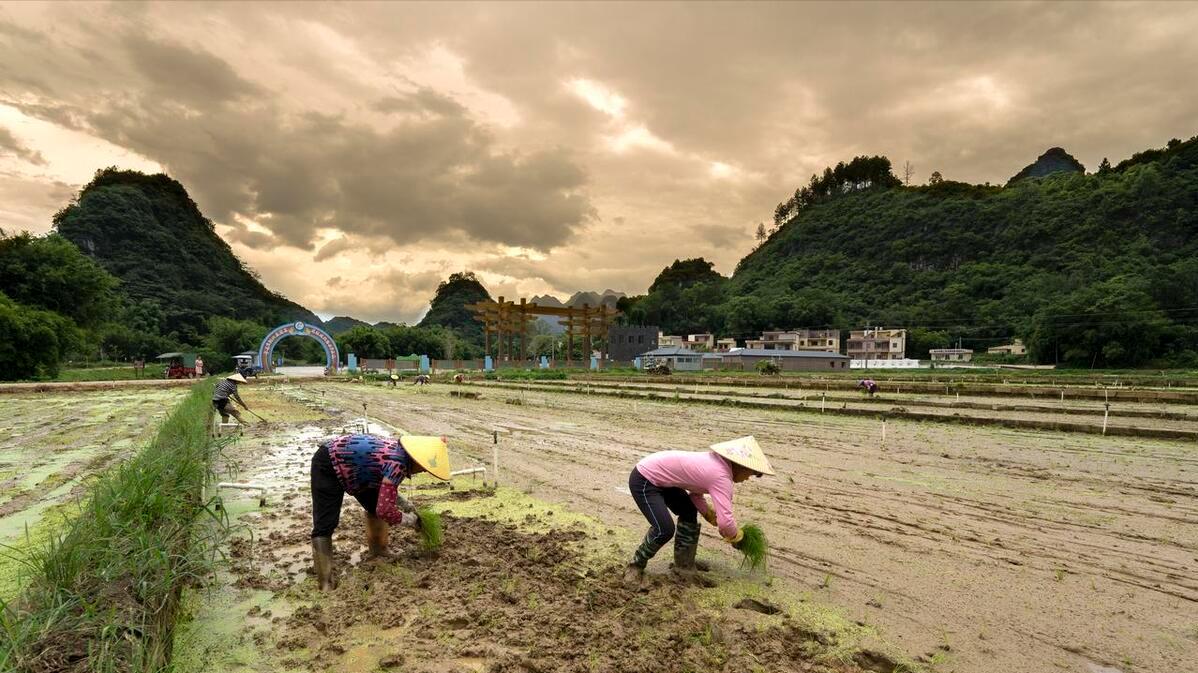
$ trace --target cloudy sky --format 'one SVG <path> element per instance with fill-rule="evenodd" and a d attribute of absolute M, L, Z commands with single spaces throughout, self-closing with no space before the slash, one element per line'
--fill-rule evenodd
<path fill-rule="evenodd" d="M 1136 151 L 1198 134 L 1198 3 L 1132 4 L 1059 3 L 851 4 L 772 3 L 488 4 L 70 4 L 0 3 L 0 228 L 39 232 L 97 168 L 110 165 L 168 173 L 182 182 L 218 230 L 269 285 L 323 315 L 411 321 L 420 317 L 436 284 L 453 270 L 474 269 L 494 295 L 569 294 L 579 289 L 640 292 L 674 259 L 703 255 L 727 275 L 753 244 L 753 231 L 794 188 L 825 166 L 863 153 L 914 164 L 913 182 L 924 182 L 933 170 L 957 180 L 1003 182 L 1050 146 L 1062 145 L 1092 170 L 1105 155 L 1115 162 Z"/>

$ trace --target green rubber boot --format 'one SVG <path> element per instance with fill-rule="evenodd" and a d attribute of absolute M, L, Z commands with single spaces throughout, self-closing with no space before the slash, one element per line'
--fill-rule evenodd
<path fill-rule="evenodd" d="M 312 546 L 315 572 L 320 590 L 325 591 L 335 588 L 335 582 L 333 576 L 333 550 L 331 537 L 313 537 Z"/>

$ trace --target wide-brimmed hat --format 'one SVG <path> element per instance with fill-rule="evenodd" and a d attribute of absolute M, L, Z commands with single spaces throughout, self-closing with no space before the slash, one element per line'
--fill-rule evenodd
<path fill-rule="evenodd" d="M 409 457 L 433 476 L 447 482 L 450 478 L 450 469 L 446 438 L 435 436 L 408 436 L 399 437 L 401 444 Z"/>
<path fill-rule="evenodd" d="M 225 377 L 227 380 L 231 380 L 240 383 L 248 383 L 242 374 L 238 373 L 234 373 Z"/>
<path fill-rule="evenodd" d="M 389 377 L 393 380 L 397 380 L 399 379 L 398 375 L 393 374 Z"/>
<path fill-rule="evenodd" d="M 713 451 L 732 462 L 764 475 L 775 475 L 774 471 L 758 443 L 753 436 L 746 436 L 712 445 L 710 447 Z"/>

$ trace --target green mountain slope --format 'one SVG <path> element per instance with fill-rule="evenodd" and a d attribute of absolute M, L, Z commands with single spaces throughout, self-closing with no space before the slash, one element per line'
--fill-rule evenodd
<path fill-rule="evenodd" d="M 338 335 L 347 332 L 355 326 L 370 326 L 370 324 L 355 318 L 347 316 L 336 316 L 325 322 L 324 329 L 332 335 Z"/>
<path fill-rule="evenodd" d="M 160 309 L 162 330 L 186 342 L 196 342 L 197 336 L 206 332 L 205 321 L 212 316 L 246 319 L 269 325 L 296 319 L 320 325 L 321 321 L 307 309 L 267 289 L 220 238 L 180 183 L 163 174 L 151 175 L 109 168 L 98 172 L 95 178 L 81 191 L 76 201 L 59 212 L 54 219 L 56 230 L 120 280 L 122 292 L 134 301 L 149 301 Z"/>
<path fill-rule="evenodd" d="M 1083 174 L 1085 170 L 1084 166 L 1071 155 L 1062 148 L 1055 147 L 1049 149 L 1034 162 L 1024 168 L 1008 181 L 1008 185 L 1017 181 L 1031 177 L 1045 177 L 1051 174 L 1063 172 Z"/>
<path fill-rule="evenodd" d="M 844 327 L 869 323 L 915 327 L 946 332 L 980 348 L 1008 336 L 1024 336 L 1037 359 L 1093 366 L 1123 366 L 1163 359 L 1196 349 L 1194 322 L 1198 308 L 1198 137 L 1185 143 L 1175 141 L 1148 161 L 1128 162 L 1099 174 L 1058 173 L 1037 179 L 1021 179 L 1005 189 L 947 182 L 927 187 L 866 190 L 805 208 L 739 264 L 729 290 L 735 298 L 756 300 L 769 324 L 791 324 L 796 298 L 819 296 L 836 309 L 830 321 Z"/>
<path fill-rule="evenodd" d="M 440 283 L 430 305 L 430 309 L 418 325 L 419 327 L 442 326 L 452 329 L 461 338 L 473 344 L 479 345 L 483 344 L 483 328 L 482 323 L 474 319 L 474 314 L 465 306 L 481 301 L 492 300 L 489 294 L 472 272 L 452 273 L 447 280 Z"/>
<path fill-rule="evenodd" d="M 665 303 L 662 289 L 624 303 L 630 316 L 654 316 L 653 307 L 665 307 L 663 329 L 702 328 L 742 338 L 770 328 L 815 327 L 850 329 L 873 325 L 911 328 L 915 342 L 956 343 L 979 350 L 1016 336 L 1025 339 L 1035 360 L 1083 366 L 1132 366 L 1152 363 L 1198 367 L 1198 144 L 1197 138 L 1140 153 L 1111 169 L 1107 163 L 1096 175 L 1070 171 L 1020 179 L 1005 188 L 944 181 L 930 186 L 904 187 L 886 176 L 837 178 L 831 170 L 779 208 L 781 226 L 739 264 L 731 279 L 692 286 Z M 877 158 L 862 158 L 847 166 L 865 165 Z"/>

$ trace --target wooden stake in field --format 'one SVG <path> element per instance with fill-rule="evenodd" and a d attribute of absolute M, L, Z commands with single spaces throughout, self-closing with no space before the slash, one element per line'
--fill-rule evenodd
<path fill-rule="evenodd" d="M 1102 434 L 1105 436 L 1107 429 L 1109 414 L 1110 407 L 1110 403 L 1108 401 L 1105 405 L 1104 417 L 1102 430 Z"/>
<path fill-rule="evenodd" d="M 825 392 L 821 394 L 821 413 L 825 412 L 826 400 L 826 392 Z"/>
<path fill-rule="evenodd" d="M 880 446 L 884 448 L 886 439 L 887 423 L 886 419 L 887 418 L 883 417 L 881 427 L 881 442 Z"/>
<path fill-rule="evenodd" d="M 497 488 L 499 485 L 499 470 L 498 459 L 499 455 L 498 448 L 498 432 L 493 430 L 493 462 L 494 484 Z"/>

